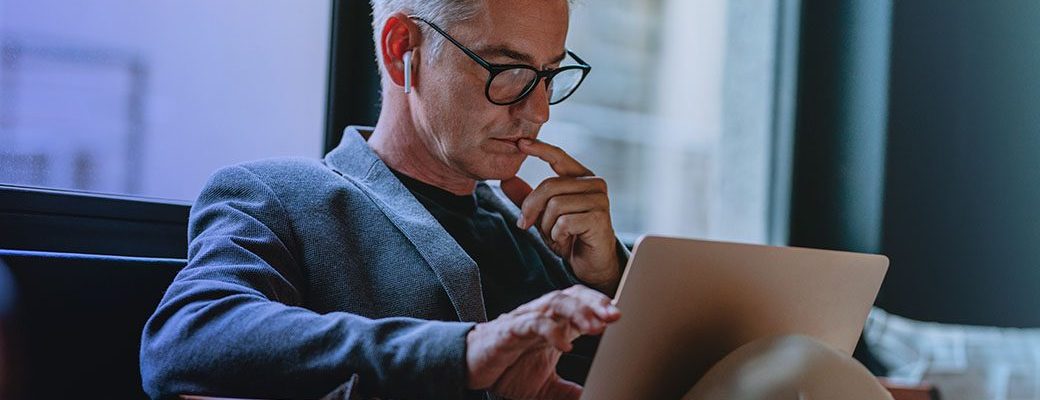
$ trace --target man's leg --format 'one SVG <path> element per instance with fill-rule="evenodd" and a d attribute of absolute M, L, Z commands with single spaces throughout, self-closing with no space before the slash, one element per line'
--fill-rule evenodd
<path fill-rule="evenodd" d="M 758 400 L 841 399 L 892 400 L 891 396 L 868 370 L 854 359 L 811 338 L 799 335 L 764 338 L 744 345 L 722 359 L 684 396 L 683 400 L 721 399 L 744 400 Z"/>

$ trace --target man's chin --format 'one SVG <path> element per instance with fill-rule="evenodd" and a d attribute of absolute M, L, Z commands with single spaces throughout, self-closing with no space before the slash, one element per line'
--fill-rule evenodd
<path fill-rule="evenodd" d="M 516 175 L 527 156 L 525 155 L 510 157 L 502 157 L 490 156 L 488 161 L 491 161 L 480 169 L 478 176 L 483 180 L 503 180 L 511 178 Z"/>

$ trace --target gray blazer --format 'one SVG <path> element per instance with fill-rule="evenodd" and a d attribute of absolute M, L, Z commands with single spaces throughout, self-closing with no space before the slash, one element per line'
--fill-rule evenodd
<path fill-rule="evenodd" d="M 487 321 L 477 265 L 369 148 L 365 140 L 371 129 L 351 127 L 346 129 L 341 144 L 322 160 L 290 158 L 250 162 L 221 169 L 212 176 L 192 208 L 189 223 L 188 264 L 175 279 L 143 330 L 140 357 L 144 389 L 153 398 L 192 394 L 271 398 L 317 398 L 335 389 L 349 397 L 418 398 L 482 398 L 485 394 L 465 391 L 465 336 L 474 323 Z M 579 282 L 568 267 L 542 242 L 533 227 L 528 235 L 561 288 Z M 519 210 L 497 189 L 480 182 L 477 195 L 493 204 L 509 223 L 515 222 Z"/>

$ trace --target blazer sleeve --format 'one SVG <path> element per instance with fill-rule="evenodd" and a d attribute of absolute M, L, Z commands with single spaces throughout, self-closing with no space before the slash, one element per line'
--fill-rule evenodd
<path fill-rule="evenodd" d="M 465 398 L 465 338 L 473 323 L 434 321 L 405 318 L 372 319 L 344 312 L 320 314 L 303 307 L 301 271 L 294 234 L 286 213 L 274 192 L 257 175 L 241 165 L 220 170 L 212 176 L 190 212 L 188 265 L 178 274 L 144 328 L 140 352 L 141 372 L 144 389 L 154 399 L 186 394 L 271 398 L 318 398 L 358 375 L 356 383 L 362 395 L 389 398 Z"/>

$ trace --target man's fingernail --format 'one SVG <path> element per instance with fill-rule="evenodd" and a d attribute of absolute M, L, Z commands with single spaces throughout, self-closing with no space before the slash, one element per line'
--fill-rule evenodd
<path fill-rule="evenodd" d="M 523 214 L 519 214 L 518 217 L 516 224 L 517 227 L 521 229 L 523 229 Z"/>

